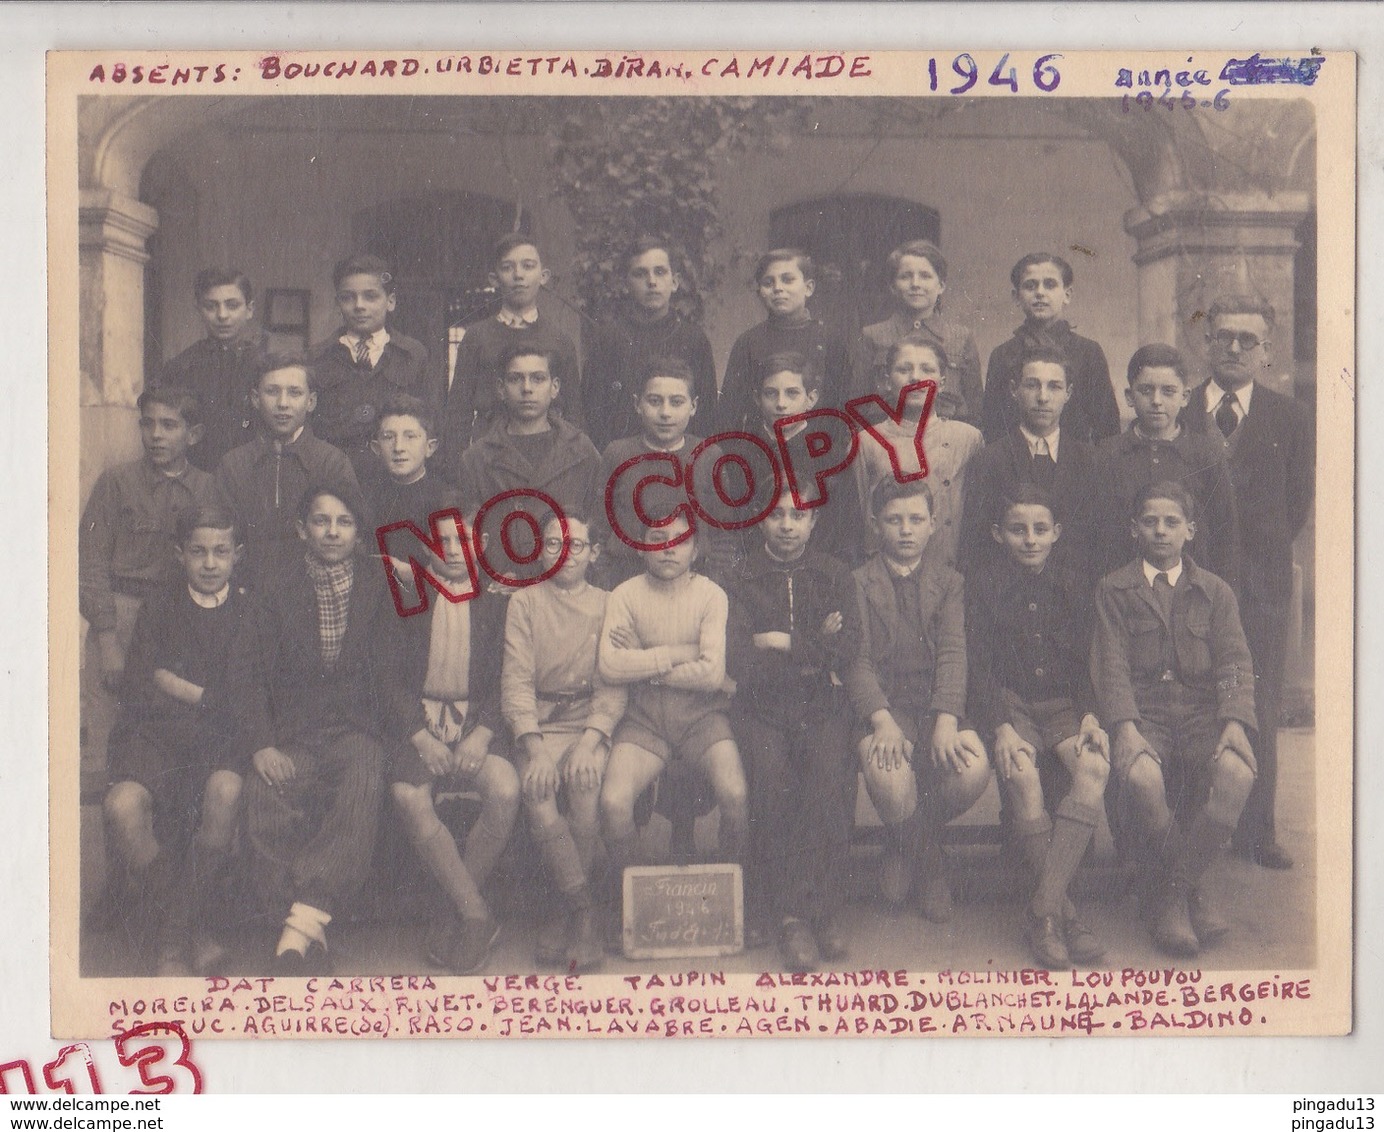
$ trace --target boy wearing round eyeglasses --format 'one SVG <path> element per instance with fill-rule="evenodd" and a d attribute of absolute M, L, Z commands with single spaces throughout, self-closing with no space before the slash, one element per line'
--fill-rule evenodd
<path fill-rule="evenodd" d="M 1212 378 L 1193 391 L 1184 419 L 1190 431 L 1206 433 L 1224 447 L 1236 499 L 1243 552 L 1238 589 L 1241 615 L 1256 674 L 1256 708 L 1261 730 L 1255 752 L 1260 771 L 1233 843 L 1237 852 L 1266 868 L 1289 869 L 1294 860 L 1277 841 L 1274 819 L 1278 723 L 1292 591 L 1292 544 L 1304 525 L 1314 497 L 1315 452 L 1313 423 L 1306 407 L 1262 383 L 1272 374 L 1271 340 L 1275 323 L 1274 307 L 1258 296 L 1233 295 L 1218 298 L 1208 310 L 1208 346 Z"/>

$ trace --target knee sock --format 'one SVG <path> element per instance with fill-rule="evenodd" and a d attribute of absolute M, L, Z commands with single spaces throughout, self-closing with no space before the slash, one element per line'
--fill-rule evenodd
<path fill-rule="evenodd" d="M 229 857 L 229 850 L 220 847 L 211 848 L 194 841 L 191 854 L 190 881 L 194 931 L 205 933 L 218 895 L 216 890 L 219 879 Z"/>
<path fill-rule="evenodd" d="M 718 831 L 718 844 L 719 856 L 725 861 L 735 863 L 743 863 L 746 857 L 746 849 L 749 838 L 748 815 L 744 809 L 734 812 L 723 807 L 721 810 Z"/>
<path fill-rule="evenodd" d="M 566 821 L 559 817 L 554 824 L 543 826 L 534 823 L 533 834 L 549 876 L 560 892 L 565 895 L 585 886 L 586 877 L 578 851 Z"/>
<path fill-rule="evenodd" d="M 624 869 L 633 863 L 638 840 L 637 831 L 620 836 L 607 838 L 608 868 L 608 899 L 618 907 L 623 902 L 623 877 Z"/>
<path fill-rule="evenodd" d="M 333 919 L 330 914 L 322 910 L 300 902 L 296 902 L 292 905 L 276 950 L 276 956 L 292 951 L 304 955 L 313 941 L 326 947 L 325 926 Z"/>
<path fill-rule="evenodd" d="M 442 886 L 458 913 L 465 917 L 482 917 L 487 914 L 478 886 L 458 850 L 454 837 L 441 821 L 434 817 L 431 829 L 413 837 L 414 847 L 428 869 Z"/>
<path fill-rule="evenodd" d="M 1181 839 L 1176 857 L 1179 877 L 1191 890 L 1196 888 L 1205 872 L 1221 848 L 1234 833 L 1234 826 L 1215 819 L 1202 810 L 1197 815 Z"/>
<path fill-rule="evenodd" d="M 513 816 L 502 807 L 486 802 L 466 839 L 465 860 L 466 867 L 477 888 L 483 886 L 499 859 L 508 841 L 513 825 Z"/>
<path fill-rule="evenodd" d="M 1099 818 L 1098 808 L 1065 797 L 1058 807 L 1050 841 L 1039 875 L 1039 880 L 1031 906 L 1034 914 L 1060 916 L 1065 912 L 1067 890 L 1084 856 Z"/>
<path fill-rule="evenodd" d="M 1053 833 L 1053 824 L 1045 811 L 1036 818 L 1030 819 L 1013 818 L 1011 826 L 1014 842 L 1018 847 L 1035 883 L 1041 878 L 1048 853 L 1050 841 Z"/>

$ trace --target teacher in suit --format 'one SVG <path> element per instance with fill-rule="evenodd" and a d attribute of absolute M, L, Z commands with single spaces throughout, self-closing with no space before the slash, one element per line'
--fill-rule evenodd
<path fill-rule="evenodd" d="M 1219 298 L 1208 311 L 1208 337 L 1212 377 L 1194 392 L 1182 416 L 1187 428 L 1223 438 L 1239 513 L 1241 540 L 1240 611 L 1256 674 L 1256 710 L 1260 729 L 1255 751 L 1259 774 L 1233 842 L 1236 851 L 1266 868 L 1289 869 L 1294 861 L 1278 842 L 1274 817 L 1277 771 L 1277 730 L 1281 702 L 1292 587 L 1292 545 L 1308 516 L 1314 497 L 1315 441 L 1312 417 L 1302 404 L 1261 384 L 1271 365 L 1270 342 L 1275 322 L 1274 308 L 1260 297 L 1236 295 Z"/>

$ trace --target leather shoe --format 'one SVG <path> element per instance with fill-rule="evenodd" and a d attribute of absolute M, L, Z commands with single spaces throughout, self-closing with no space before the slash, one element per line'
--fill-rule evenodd
<path fill-rule="evenodd" d="M 535 960 L 537 964 L 547 966 L 564 963 L 567 949 L 569 916 L 565 906 L 559 910 L 552 912 L 547 918 L 540 929 L 535 946 Z"/>
<path fill-rule="evenodd" d="M 456 937 L 447 966 L 455 975 L 472 975 L 481 969 L 501 931 L 501 924 L 489 916 L 481 918 L 461 918 Z"/>
<path fill-rule="evenodd" d="M 1057 917 L 1050 915 L 1038 917 L 1029 912 L 1025 938 L 1031 953 L 1041 967 L 1051 970 L 1060 970 L 1070 965 L 1069 952 Z"/>
<path fill-rule="evenodd" d="M 1199 952 L 1200 944 L 1190 921 L 1186 891 L 1180 887 L 1172 890 L 1165 895 L 1152 924 L 1152 934 L 1155 945 L 1164 953 L 1179 957 L 1195 957 Z"/>
<path fill-rule="evenodd" d="M 332 974 L 332 965 L 325 947 L 314 939 L 310 944 L 306 954 L 291 950 L 275 956 L 273 967 L 276 976 L 304 978 Z"/>
<path fill-rule="evenodd" d="M 804 921 L 794 918 L 783 920 L 779 940 L 780 952 L 787 970 L 796 974 L 814 970 L 819 958 L 817 944 L 810 929 Z"/>
<path fill-rule="evenodd" d="M 1106 948 L 1090 927 L 1086 925 L 1074 915 L 1070 915 L 1065 918 L 1063 925 L 1063 934 L 1070 959 L 1075 963 L 1088 964 L 1097 962 L 1105 956 Z"/>
<path fill-rule="evenodd" d="M 604 959 L 605 950 L 599 915 L 595 907 L 587 906 L 578 909 L 572 917 L 570 939 L 565 952 L 568 970 L 573 973 L 591 970 L 600 966 Z"/>
<path fill-rule="evenodd" d="M 1212 902 L 1203 896 L 1199 890 L 1194 890 L 1190 895 L 1188 901 L 1189 921 L 1202 948 L 1209 947 L 1219 942 L 1228 934 L 1230 927 L 1217 913 Z"/>
<path fill-rule="evenodd" d="M 1251 860 L 1260 867 L 1273 870 L 1284 871 L 1292 869 L 1295 863 L 1293 858 L 1279 845 L 1275 842 L 1265 842 L 1254 846 L 1250 854 Z"/>
<path fill-rule="evenodd" d="M 921 878 L 918 900 L 918 910 L 923 917 L 932 923 L 945 923 L 950 921 L 954 914 L 953 898 L 947 874 L 939 859 L 937 867 Z"/>
<path fill-rule="evenodd" d="M 834 916 L 828 915 L 820 918 L 813 924 L 813 933 L 815 937 L 819 954 L 822 959 L 832 962 L 842 959 L 847 955 L 848 948 L 838 922 Z"/>

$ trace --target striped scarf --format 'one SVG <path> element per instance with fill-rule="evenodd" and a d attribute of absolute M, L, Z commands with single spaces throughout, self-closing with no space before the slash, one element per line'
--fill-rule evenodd
<path fill-rule="evenodd" d="M 317 606 L 321 656 L 324 663 L 329 667 L 335 664 L 340 654 L 343 640 L 346 632 L 354 570 L 354 560 L 350 559 L 335 565 L 324 564 L 310 556 L 306 558 L 307 572 L 314 585 Z"/>

